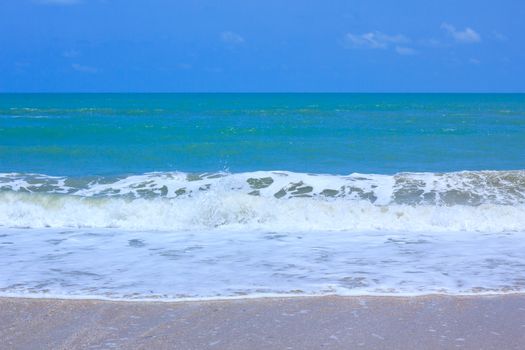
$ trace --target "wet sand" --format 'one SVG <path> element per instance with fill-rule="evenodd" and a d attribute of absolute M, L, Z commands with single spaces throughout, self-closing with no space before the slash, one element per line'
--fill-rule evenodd
<path fill-rule="evenodd" d="M 326 297 L 280 298 L 168 303 L 162 302 L 115 302 L 109 301 L 0 298 L 0 349 L 280 349 L 516 349 L 525 349 L 525 294 L 518 295 L 462 297 L 440 296 L 410 297 Z"/>

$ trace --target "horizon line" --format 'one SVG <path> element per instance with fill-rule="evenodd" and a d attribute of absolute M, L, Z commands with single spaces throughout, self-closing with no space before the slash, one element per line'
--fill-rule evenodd
<path fill-rule="evenodd" d="M 0 91 L 0 95 L 17 94 L 474 94 L 525 94 L 525 91 L 406 91 L 402 92 L 396 91 L 371 91 L 369 92 L 355 91 L 276 91 Z"/>

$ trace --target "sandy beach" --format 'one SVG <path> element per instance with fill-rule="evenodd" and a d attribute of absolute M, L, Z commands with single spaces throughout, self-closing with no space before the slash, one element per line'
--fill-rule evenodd
<path fill-rule="evenodd" d="M 118 302 L 112 301 L 0 298 L 0 338 L 3 349 L 271 349 L 454 349 L 523 349 L 525 342 L 525 294 L 499 296 L 454 297 L 450 296 L 399 297 L 318 297 L 247 299 L 223 301 L 173 302 Z"/>

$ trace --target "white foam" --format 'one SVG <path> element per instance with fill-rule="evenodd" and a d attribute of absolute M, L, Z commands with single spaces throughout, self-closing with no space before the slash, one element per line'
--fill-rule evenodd
<path fill-rule="evenodd" d="M 487 204 L 476 206 L 459 205 L 453 206 L 418 205 L 398 205 L 378 206 L 365 201 L 350 201 L 343 199 L 332 199 L 292 198 L 285 200 L 268 197 L 253 196 L 241 193 L 218 194 L 207 192 L 197 196 L 178 199 L 162 199 L 84 198 L 80 197 L 16 193 L 0 193 L 0 226 L 26 228 L 120 228 L 130 230 L 168 230 L 234 229 L 243 230 L 292 231 L 339 230 L 352 231 L 375 230 L 401 230 L 413 232 L 466 231 L 492 232 L 525 231 L 525 205 L 516 206 Z"/>
<path fill-rule="evenodd" d="M 397 232 L 334 232 L 282 233 L 231 231 L 157 232 L 130 232 L 119 230 L 57 230 L 53 229 L 29 230 L 3 229 L 0 238 L 0 295 L 18 296 L 107 298 L 133 300 L 180 300 L 241 297 L 303 295 L 415 295 L 441 293 L 459 295 L 525 292 L 525 281 L 522 276 L 525 265 L 525 233 L 483 234 L 468 232 L 441 233 L 437 234 Z"/>
<path fill-rule="evenodd" d="M 465 204 L 469 205 L 490 204 L 525 204 L 525 170 L 515 170 L 513 171 L 469 171 L 446 173 L 400 173 L 392 175 L 362 174 L 355 173 L 345 176 L 321 174 L 310 174 L 281 171 L 263 171 L 243 173 L 212 173 L 194 174 L 178 172 L 149 173 L 124 177 L 105 177 L 72 178 L 51 176 L 36 174 L 0 174 L 0 190 L 17 192 L 58 193 L 85 197 L 170 198 L 191 197 L 203 192 L 225 193 L 236 192 L 266 197 L 290 198 L 295 197 L 327 197 L 344 198 L 348 200 L 365 200 L 377 205 L 400 204 L 429 204 L 444 205 Z"/>
<path fill-rule="evenodd" d="M 525 171 L 487 171 L 438 174 L 424 173 L 406 173 L 391 175 L 352 174 L 347 176 L 274 172 L 196 174 L 178 173 L 155 173 L 114 178 L 108 177 L 74 178 L 29 174 L 0 174 L 0 295 L 23 296 L 110 298 L 133 300 L 181 300 L 286 295 L 413 295 L 434 293 L 475 294 L 524 292 L 525 284 L 522 273 L 525 268 Z"/>
<path fill-rule="evenodd" d="M 525 171 L 494 171 L 435 174 L 427 173 L 405 173 L 393 175 L 354 174 L 346 176 L 261 171 L 250 173 L 233 174 L 223 173 L 193 175 L 184 173 L 154 173 L 117 178 L 98 178 L 80 179 L 30 174 L 0 174 L 0 227 L 57 228 L 78 227 L 103 228 L 120 228 L 130 230 L 185 230 L 224 229 L 290 231 L 341 230 L 347 231 L 388 230 L 401 230 L 413 232 L 464 231 L 497 232 L 525 230 Z"/>

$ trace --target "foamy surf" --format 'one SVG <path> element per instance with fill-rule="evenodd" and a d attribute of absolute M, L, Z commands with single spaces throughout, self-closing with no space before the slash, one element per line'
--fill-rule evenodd
<path fill-rule="evenodd" d="M 304 295 L 406 295 L 443 294 L 459 295 L 516 293 L 525 291 L 525 255 L 524 233 L 482 234 L 471 232 L 440 233 L 374 232 L 353 232 L 349 235 L 338 232 L 319 231 L 306 233 L 226 231 L 161 232 L 139 231 L 78 229 L 72 230 L 41 229 L 32 230 L 3 229 L 0 239 L 1 256 L 0 261 L 0 295 L 7 296 L 116 299 L 135 300 L 175 300 Z"/>
<path fill-rule="evenodd" d="M 525 171 L 489 171 L 442 173 L 403 173 L 392 175 L 353 174 L 346 176 L 284 172 L 260 172 L 238 174 L 222 173 L 191 174 L 178 172 L 136 175 L 116 177 L 93 177 L 85 178 L 57 177 L 34 174 L 0 174 L 0 226 L 12 228 L 112 228 L 155 231 L 224 229 L 230 230 L 290 232 L 299 231 L 364 231 L 379 230 L 417 232 L 463 231 L 490 232 L 525 231 Z"/>
<path fill-rule="evenodd" d="M 64 177 L 36 174 L 0 173 L 0 191 L 57 194 L 66 194 L 84 197 L 167 198 L 177 198 L 192 197 L 202 192 L 227 193 L 242 193 L 254 196 L 282 198 L 304 197 L 315 198 L 344 198 L 350 200 L 364 200 L 377 205 L 397 204 L 476 205 L 487 203 L 512 205 L 525 203 L 525 170 L 512 171 L 468 171 L 445 173 L 399 173 L 392 175 L 364 174 L 355 173 L 346 176 L 325 174 L 297 173 L 285 171 L 263 171 L 240 173 L 215 172 L 211 173 L 158 172 L 139 175 L 117 176 Z"/>
<path fill-rule="evenodd" d="M 259 171 L 246 173 L 193 173 L 171 172 L 105 177 L 71 177 L 10 173 L 0 175 L 0 295 L 143 300 L 171 300 L 333 294 L 344 295 L 499 294 L 525 291 L 525 245 L 525 171 L 478 171 L 446 173 L 401 173 L 392 175 L 352 174 L 345 176 L 274 171 Z"/>

